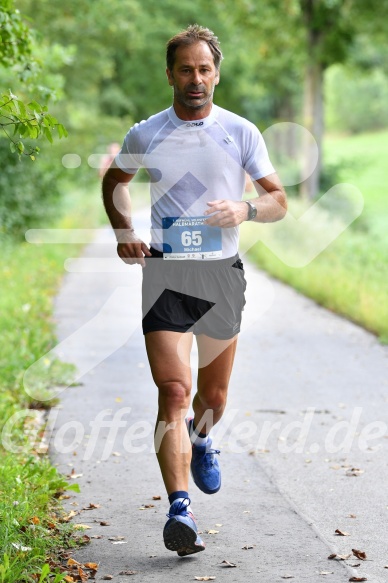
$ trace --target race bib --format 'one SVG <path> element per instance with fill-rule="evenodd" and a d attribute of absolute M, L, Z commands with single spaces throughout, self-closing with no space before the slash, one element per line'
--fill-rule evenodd
<path fill-rule="evenodd" d="M 222 235 L 221 228 L 207 225 L 205 223 L 207 217 L 166 217 L 162 219 L 163 239 L 163 259 L 209 259 L 222 257 Z"/>

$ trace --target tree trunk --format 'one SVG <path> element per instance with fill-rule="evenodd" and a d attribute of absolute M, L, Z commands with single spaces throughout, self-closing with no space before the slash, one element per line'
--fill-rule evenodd
<path fill-rule="evenodd" d="M 319 156 L 317 165 L 311 175 L 301 183 L 300 192 L 303 197 L 310 200 L 316 197 L 319 192 L 319 182 L 322 165 L 322 143 L 324 127 L 323 77 L 323 65 L 311 58 L 306 68 L 304 98 L 303 125 L 314 137 L 318 147 Z M 304 147 L 304 177 L 308 173 L 308 169 L 313 167 L 314 162 L 315 152 L 309 140 L 306 140 Z M 310 47 L 310 55 L 315 53 L 313 47 Z"/>

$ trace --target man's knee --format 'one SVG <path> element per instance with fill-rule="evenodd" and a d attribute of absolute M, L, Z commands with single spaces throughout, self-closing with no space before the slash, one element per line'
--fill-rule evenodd
<path fill-rule="evenodd" d="M 191 387 L 186 382 L 169 380 L 167 381 L 162 381 L 158 383 L 159 395 L 159 407 L 166 408 L 175 411 L 187 408 L 191 392 Z"/>
<path fill-rule="evenodd" d="M 205 409 L 209 409 L 215 412 L 222 410 L 226 406 L 227 392 L 227 387 L 218 387 L 211 390 L 199 390 L 198 392 L 201 402 Z"/>

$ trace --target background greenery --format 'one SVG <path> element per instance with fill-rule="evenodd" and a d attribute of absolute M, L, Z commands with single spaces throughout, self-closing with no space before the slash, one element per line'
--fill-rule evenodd
<path fill-rule="evenodd" d="M 290 127 L 270 150 L 272 157 L 283 156 L 283 166 L 291 169 L 296 183 L 287 188 L 291 212 L 298 217 L 332 186 L 343 180 L 360 188 L 366 204 L 362 215 L 306 268 L 290 268 L 260 242 L 251 249 L 251 257 L 262 267 L 327 307 L 359 323 L 388 343 L 388 315 L 387 278 L 388 234 L 386 214 L 388 138 L 388 0 L 262 0 L 259 5 L 251 0 L 217 0 L 213 2 L 181 0 L 67 0 L 0 0 L 0 153 L 2 164 L 0 176 L 0 275 L 1 279 L 0 318 L 2 348 L 0 356 L 0 429 L 15 411 L 41 405 L 28 399 L 21 384 L 24 369 L 55 345 L 55 330 L 51 319 L 52 301 L 63 271 L 63 259 L 79 250 L 68 245 L 32 246 L 23 241 L 26 229 L 37 227 L 94 227 L 102 221 L 98 170 L 89 165 L 89 155 L 106 153 L 109 143 L 120 142 L 131 125 L 171 105 L 171 90 L 166 83 L 164 45 L 170 36 L 194 21 L 214 29 L 220 39 L 225 58 L 215 102 L 254 122 L 262 131 L 279 122 L 294 122 L 310 129 L 322 151 L 316 174 L 299 185 L 301 159 L 295 160 L 295 149 L 300 148 Z M 69 531 L 58 522 L 51 530 L 53 496 L 65 488 L 62 478 L 48 468 L 47 461 L 37 452 L 19 456 L 0 450 L 0 558 L 0 582 L 52 580 L 52 549 L 69 543 Z M 53 382 L 60 382 L 68 368 L 51 362 Z M 23 424 L 14 429 L 17 440 L 28 439 Z M 243 234 L 248 245 L 254 225 L 244 225 Z M 73 168 L 63 164 L 64 155 L 73 155 Z M 33 531 L 34 517 L 39 520 L 39 542 Z M 11 543 L 33 549 L 24 553 Z M 328 220 L 323 214 L 317 221 Z"/>

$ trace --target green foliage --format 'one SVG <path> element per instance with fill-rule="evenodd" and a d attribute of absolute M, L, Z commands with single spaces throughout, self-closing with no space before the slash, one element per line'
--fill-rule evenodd
<path fill-rule="evenodd" d="M 19 155 L 26 154 L 33 160 L 39 151 L 39 147 L 28 145 L 26 150 L 26 138 L 35 141 L 42 137 L 53 143 L 53 130 L 55 129 L 59 137 L 67 137 L 67 130 L 49 112 L 46 104 L 40 104 L 35 100 L 31 101 L 16 97 L 10 89 L 6 94 L 3 89 L 0 94 L 0 128 L 10 142 L 11 151 Z M 33 33 L 23 21 L 19 11 L 14 8 L 13 0 L 6 0 L 0 7 L 0 33 L 1 37 L 0 54 L 0 66 L 11 73 L 13 89 L 15 84 L 12 75 L 18 78 L 24 93 L 36 89 L 36 78 L 40 71 L 39 62 L 33 57 L 37 45 Z M 47 99 L 51 92 L 47 88 L 39 87 L 40 93 L 46 93 Z"/>
<path fill-rule="evenodd" d="M 22 154 L 27 154 L 33 161 L 40 149 L 36 146 L 31 146 L 26 149 L 24 139 L 36 140 L 43 135 L 50 143 L 53 143 L 53 130 L 57 132 L 59 138 L 67 137 L 67 132 L 64 126 L 58 122 L 56 118 L 49 114 L 47 106 L 43 106 L 35 101 L 26 104 L 10 92 L 0 96 L 0 126 L 3 131 L 10 141 L 10 148 L 12 153 L 17 152 L 20 158 Z M 9 127 L 13 129 L 13 138 L 8 131 Z"/>
<path fill-rule="evenodd" d="M 328 129 L 334 131 L 346 131 L 355 133 L 378 129 L 388 126 L 388 82 L 387 77 L 382 68 L 376 67 L 363 72 L 354 68 L 337 65 L 327 70 L 326 77 L 326 102 L 327 106 L 326 119 Z M 352 106 L 348 107 L 350 102 Z"/>
<path fill-rule="evenodd" d="M 26 229 L 33 227 L 49 226 L 52 219 L 60 214 L 61 193 L 60 186 L 60 178 L 64 175 L 65 169 L 60 165 L 52 166 L 49 160 L 39 159 L 33 165 L 26 160 L 20 160 L 11 153 L 7 142 L 3 138 L 0 142 L 0 155 L 3 163 L 3 167 L 0 177 L 0 241 L 6 236 L 18 239 L 22 238 Z"/>
<path fill-rule="evenodd" d="M 339 178 L 359 188 L 364 198 L 364 209 L 362 214 L 345 232 L 306 267 L 296 268 L 286 265 L 261 243 L 252 248 L 250 255 L 257 264 L 279 279 L 287 283 L 324 306 L 352 320 L 378 335 L 381 341 L 388 344 L 388 299 L 386 282 L 388 277 L 388 235 L 386 225 L 386 215 L 385 184 L 387 180 L 388 132 L 382 132 L 349 136 L 337 136 L 326 138 L 325 151 L 329 173 L 330 167 L 337 168 Z M 290 200 L 290 208 L 295 216 L 300 216 L 300 200 Z M 249 233 L 246 229 L 254 229 L 255 225 L 246 224 L 242 232 L 242 241 L 249 242 Z M 331 214 L 340 214 L 343 210 L 340 206 L 330 209 Z M 330 229 L 330 220 L 326 228 Z M 318 222 L 317 230 L 322 226 Z M 322 215 L 322 223 L 326 219 Z"/>

